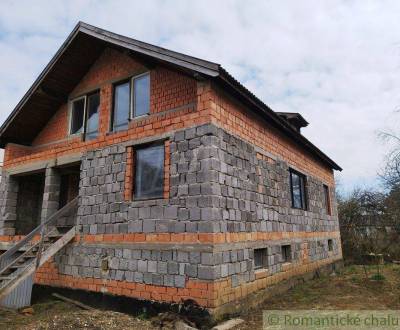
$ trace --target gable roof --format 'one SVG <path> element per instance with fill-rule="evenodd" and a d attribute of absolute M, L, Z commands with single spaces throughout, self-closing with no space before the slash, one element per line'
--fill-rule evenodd
<path fill-rule="evenodd" d="M 338 165 L 288 123 L 253 94 L 234 78 L 219 64 L 186 55 L 113 33 L 85 23 L 79 22 L 54 56 L 0 128 L 0 146 L 4 147 L 7 143 L 12 142 L 25 145 L 29 145 L 51 117 L 56 109 L 68 100 L 68 95 L 79 82 L 105 48 L 110 47 L 120 49 L 140 58 L 147 63 L 162 63 L 196 77 L 202 77 L 210 79 L 238 98 L 252 110 L 267 119 L 272 125 L 299 144 L 316 157 L 335 170 L 343 170 Z"/>

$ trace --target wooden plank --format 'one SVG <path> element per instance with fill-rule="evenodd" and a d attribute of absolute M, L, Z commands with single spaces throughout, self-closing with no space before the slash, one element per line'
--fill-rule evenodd
<path fill-rule="evenodd" d="M 92 307 L 77 301 L 63 296 L 59 294 L 55 293 L 54 293 L 51 295 L 57 298 L 66 302 L 71 303 L 83 309 L 88 310 L 94 310 L 96 309 Z"/>
<path fill-rule="evenodd" d="M 67 232 L 64 236 L 51 245 L 48 249 L 44 251 L 40 260 L 38 267 L 42 266 L 47 261 L 74 238 L 76 232 L 76 228 L 74 227 Z M 3 299 L 21 284 L 22 284 L 25 279 L 29 276 L 34 274 L 37 268 L 36 265 L 36 260 L 32 260 L 29 265 L 16 279 L 11 281 L 8 285 L 1 289 L 0 290 L 0 301 Z"/>
<path fill-rule="evenodd" d="M 1 255 L 0 256 L 0 265 L 9 258 L 22 247 L 28 243 L 35 235 L 40 233 L 43 227 L 48 225 L 54 220 L 66 214 L 71 210 L 78 205 L 78 197 L 77 197 L 52 215 L 43 223 L 37 227 L 23 239 L 16 244 L 11 248 Z"/>

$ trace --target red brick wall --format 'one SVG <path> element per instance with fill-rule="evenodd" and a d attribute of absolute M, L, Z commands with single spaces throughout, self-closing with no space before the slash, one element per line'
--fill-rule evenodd
<path fill-rule="evenodd" d="M 62 105 L 57 111 L 45 127 L 38 135 L 33 142 L 33 149 L 10 144 L 6 146 L 5 168 L 33 161 L 48 159 L 66 154 L 79 152 L 132 139 L 136 139 L 163 133 L 169 131 L 204 123 L 209 121 L 209 111 L 196 111 L 197 93 L 197 83 L 195 79 L 160 66 L 153 68 L 149 70 L 140 62 L 127 55 L 111 49 L 106 49 L 77 86 L 71 94 L 71 98 L 99 89 L 100 93 L 99 136 L 96 140 L 82 142 L 80 137 L 72 137 L 68 135 L 69 129 L 68 104 Z M 117 133 L 109 133 L 112 103 L 113 83 L 126 78 L 142 73 L 150 70 L 151 95 L 150 104 L 150 113 L 149 117 L 132 120 L 129 130 Z"/>
<path fill-rule="evenodd" d="M 233 99 L 217 88 L 213 88 L 210 94 L 210 100 L 212 104 L 212 121 L 229 132 L 234 134 L 272 154 L 285 160 L 291 165 L 308 174 L 314 175 L 332 186 L 334 182 L 333 170 L 324 164 L 287 137 L 274 128 L 264 119 L 250 111 L 243 105 Z"/>
<path fill-rule="evenodd" d="M 249 111 L 245 107 L 228 96 L 223 92 L 207 83 L 201 83 L 183 74 L 158 66 L 150 70 L 151 80 L 151 115 L 145 118 L 134 120 L 130 123 L 130 129 L 122 132 L 109 134 L 112 100 L 112 84 L 117 81 L 147 71 L 143 63 L 115 50 L 106 49 L 71 94 L 71 98 L 100 88 L 101 95 L 100 108 L 99 139 L 83 143 L 78 137 L 72 138 L 68 136 L 68 104 L 63 104 L 33 143 L 33 150 L 11 144 L 6 147 L 5 168 L 27 162 L 52 158 L 65 154 L 78 152 L 128 140 L 141 138 L 212 121 L 228 131 L 235 134 L 267 151 L 284 159 L 290 164 L 307 173 L 318 177 L 331 186 L 334 184 L 333 171 L 310 154 L 306 152 L 294 142 L 275 129 L 264 120 Z"/>

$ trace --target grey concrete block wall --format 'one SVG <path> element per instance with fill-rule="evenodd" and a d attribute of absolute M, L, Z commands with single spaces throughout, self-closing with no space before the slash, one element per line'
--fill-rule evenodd
<path fill-rule="evenodd" d="M 79 194 L 79 205 L 76 222 L 79 234 L 173 233 L 300 232 L 324 232 L 339 231 L 335 206 L 332 215 L 325 213 L 323 183 L 317 177 L 307 176 L 308 211 L 291 208 L 289 177 L 289 165 L 283 160 L 266 161 L 257 157 L 257 148 L 213 125 L 207 124 L 176 132 L 170 138 L 170 198 L 139 201 L 124 201 L 125 175 L 127 164 L 127 146 L 122 144 L 87 152 L 82 158 Z M 76 243 L 62 250 L 55 259 L 61 273 L 76 276 L 112 279 L 168 286 L 183 287 L 188 279 L 212 280 L 231 277 L 233 287 L 255 279 L 254 258 L 254 248 L 268 248 L 268 273 L 275 274 L 282 270 L 283 261 L 281 246 L 290 243 L 293 263 L 301 262 L 302 244 L 308 243 L 308 260 L 313 261 L 325 259 L 331 255 L 340 255 L 340 241 L 333 236 L 333 251 L 328 251 L 328 237 L 297 239 L 282 241 L 269 241 L 243 242 L 236 244 L 182 244 L 168 243 L 148 245 L 143 243 L 136 245 L 105 242 L 88 244 Z M 49 169 L 46 173 L 46 193 L 52 192 L 58 184 L 55 172 Z M 55 195 L 49 194 L 47 213 L 55 205 L 50 197 Z M 1 194 L 8 192 L 8 183 L 1 186 Z M 102 270 L 102 261 L 107 263 L 107 270 Z M 3 213 L 4 206 L 0 203 L 0 209 Z M 334 196 L 330 196 L 334 207 Z"/>
<path fill-rule="evenodd" d="M 59 172 L 56 168 L 48 167 L 45 171 L 45 178 L 43 199 L 41 215 L 41 221 L 43 222 L 47 219 L 59 209 L 60 188 L 61 182 L 61 177 Z"/>
<path fill-rule="evenodd" d="M 17 218 L 16 210 L 18 191 L 18 182 L 16 178 L 11 176 L 5 171 L 3 169 L 0 185 L 0 235 L 15 235 L 15 222 Z"/>

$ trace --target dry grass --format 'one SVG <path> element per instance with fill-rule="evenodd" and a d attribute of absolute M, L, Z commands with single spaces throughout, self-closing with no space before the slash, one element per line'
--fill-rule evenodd
<path fill-rule="evenodd" d="M 333 276 L 327 276 L 307 282 L 292 289 L 285 294 L 276 297 L 264 303 L 259 309 L 242 316 L 246 321 L 246 324 L 235 329 L 261 329 L 262 325 L 262 310 L 270 309 L 285 310 L 318 309 L 334 309 L 339 310 L 347 309 L 351 310 L 386 309 L 400 309 L 400 265 L 385 265 L 381 271 L 385 279 L 381 281 L 376 281 L 366 278 L 363 267 L 359 266 L 352 266 L 344 268 L 342 272 Z M 368 267 L 368 276 L 371 278 L 373 274 L 376 274 L 376 267 Z"/>
<path fill-rule="evenodd" d="M 120 330 L 135 329 L 151 330 L 159 328 L 153 326 L 150 320 L 146 320 L 120 313 L 109 311 L 103 311 L 99 310 L 93 311 L 84 311 L 73 305 L 59 301 L 48 301 L 50 302 L 40 303 L 33 305 L 34 312 L 33 315 L 25 315 L 15 312 L 0 310 L 0 329 L 14 330 L 56 330 L 79 329 L 103 330 L 108 329 L 116 329 Z"/>
<path fill-rule="evenodd" d="M 346 267 L 341 273 L 334 276 L 327 276 L 307 282 L 294 288 L 285 294 L 276 297 L 264 303 L 259 309 L 241 316 L 247 323 L 235 329 L 261 329 L 262 323 L 262 309 L 354 309 L 400 309 L 400 265 L 387 265 L 381 270 L 385 280 L 379 281 L 367 280 L 362 267 L 358 266 Z M 24 315 L 15 312 L 0 310 L 0 329 L 14 329 L 35 330 L 94 329 L 98 330 L 113 329 L 142 329 L 147 330 L 160 329 L 160 316 L 152 319 L 144 319 L 120 313 L 108 311 L 84 311 L 73 305 L 54 300 L 33 305 L 34 315 Z M 377 271 L 369 266 L 369 274 L 370 278 Z M 171 328 L 172 322 L 166 322 L 167 328 Z"/>

